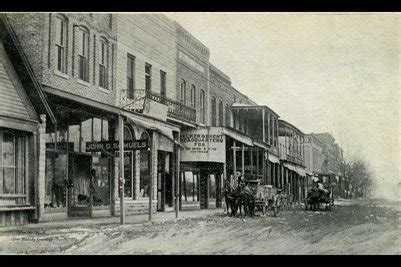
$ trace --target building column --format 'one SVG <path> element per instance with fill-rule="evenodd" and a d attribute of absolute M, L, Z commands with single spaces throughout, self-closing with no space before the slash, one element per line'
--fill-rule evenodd
<path fill-rule="evenodd" d="M 37 176 L 36 183 L 36 201 L 37 199 L 36 208 L 36 218 L 38 222 L 43 221 L 44 211 L 45 193 L 46 195 L 45 188 L 45 176 L 46 154 L 45 138 L 46 130 L 46 115 L 41 113 L 40 118 L 42 122 L 39 126 L 38 133 L 34 135 L 34 143 L 36 150 L 36 155 L 37 153 L 36 159 L 37 169 L 36 174 L 37 172 L 36 178 Z"/>
<path fill-rule="evenodd" d="M 110 157 L 109 172 L 110 170 L 110 212 L 111 216 L 115 216 L 116 212 L 116 201 L 118 194 L 116 191 L 118 187 L 118 183 L 116 187 L 116 183 L 118 175 L 118 167 L 119 166 L 115 165 L 119 163 L 115 160 L 115 157 Z M 109 140 L 115 141 L 116 139 L 116 127 L 117 125 L 115 120 L 113 120 L 109 122 L 109 130 L 108 128 Z"/>

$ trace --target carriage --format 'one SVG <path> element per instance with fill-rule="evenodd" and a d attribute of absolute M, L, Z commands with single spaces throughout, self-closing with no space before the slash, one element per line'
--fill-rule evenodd
<path fill-rule="evenodd" d="M 288 194 L 282 193 L 278 195 L 278 189 L 274 188 L 270 185 L 261 185 L 259 178 L 254 180 L 247 180 L 245 186 L 239 186 L 234 189 L 227 186 L 225 192 L 226 206 L 231 209 L 231 215 L 235 216 L 238 208 L 241 215 L 243 209 L 246 215 L 253 216 L 255 211 L 261 211 L 264 216 L 269 210 L 272 210 L 275 217 L 278 215 L 279 210 L 283 210 L 289 208 L 289 201 Z"/>
<path fill-rule="evenodd" d="M 270 185 L 258 185 L 256 191 L 256 208 L 261 211 L 264 216 L 268 212 L 266 211 L 272 210 L 275 217 L 277 216 L 280 210 L 288 209 L 289 205 L 289 198 L 287 193 L 277 194 L 279 193 L 277 188 L 274 188 Z"/>
<path fill-rule="evenodd" d="M 331 211 L 331 209 L 334 205 L 334 202 L 331 191 L 323 186 L 322 184 L 317 184 L 317 186 L 309 190 L 305 202 L 305 210 L 320 210 L 320 206 L 322 203 L 325 207 L 325 209 Z"/>

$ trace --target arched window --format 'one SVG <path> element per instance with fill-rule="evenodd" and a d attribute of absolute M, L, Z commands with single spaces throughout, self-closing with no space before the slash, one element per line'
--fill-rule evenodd
<path fill-rule="evenodd" d="M 84 27 L 80 27 L 78 33 L 78 46 L 79 68 L 79 77 L 82 81 L 89 82 L 89 31 L 85 28 Z"/>
<path fill-rule="evenodd" d="M 180 83 L 180 102 L 184 104 L 185 104 L 186 100 L 186 81 L 182 79 Z"/>
<path fill-rule="evenodd" d="M 229 106 L 227 103 L 225 106 L 225 125 L 226 127 L 230 127 L 230 111 Z"/>
<path fill-rule="evenodd" d="M 219 102 L 219 122 L 218 126 L 224 126 L 224 120 L 223 122 L 224 118 L 223 103 L 220 99 Z"/>
<path fill-rule="evenodd" d="M 200 92 L 200 121 L 201 123 L 205 123 L 205 116 L 206 118 L 205 113 L 206 113 L 205 106 L 205 91 L 201 89 Z"/>
<path fill-rule="evenodd" d="M 211 106 L 212 112 L 211 113 L 212 125 L 210 126 L 216 126 L 217 121 L 217 117 L 216 114 L 217 116 L 216 112 L 217 114 L 216 106 L 216 98 L 214 97 L 213 96 L 211 102 Z"/>
<path fill-rule="evenodd" d="M 108 89 L 108 59 L 109 53 L 108 46 L 108 42 L 105 38 L 101 38 L 100 43 L 100 47 L 99 51 L 100 55 L 99 62 L 99 86 L 105 89 Z"/>
<path fill-rule="evenodd" d="M 67 64 L 66 66 L 67 59 L 66 61 L 67 55 L 67 41 L 68 23 L 67 19 L 63 16 L 58 14 L 55 18 L 55 35 L 56 57 L 56 62 L 57 70 L 63 73 L 67 73 Z"/>
<path fill-rule="evenodd" d="M 196 89 L 195 85 L 192 84 L 191 87 L 191 97 L 190 99 L 191 107 L 195 108 L 196 106 Z"/>

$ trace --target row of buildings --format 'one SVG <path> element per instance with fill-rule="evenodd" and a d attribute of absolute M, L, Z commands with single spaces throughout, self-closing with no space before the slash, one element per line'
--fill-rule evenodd
<path fill-rule="evenodd" d="M 189 207 L 209 208 L 222 206 L 222 189 L 225 179 L 233 179 L 239 171 L 246 179 L 259 179 L 264 184 L 283 189 L 291 195 L 294 201 L 304 201 L 307 189 L 315 179 L 334 185 L 344 176 L 341 172 L 342 151 L 329 133 L 306 134 L 282 118 L 266 105 L 258 104 L 232 86 L 229 76 L 209 61 L 210 50 L 179 24 L 160 14 L 107 14 L 9 13 L 0 15 L 0 90 L 3 96 L 0 100 L 0 211 L 1 225 L 15 225 L 33 222 L 60 220 L 72 217 L 117 216 L 123 203 L 126 214 L 146 213 L 150 207 L 153 213 Z"/>

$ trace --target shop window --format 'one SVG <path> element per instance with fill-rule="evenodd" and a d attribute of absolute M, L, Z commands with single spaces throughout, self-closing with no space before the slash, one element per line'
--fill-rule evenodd
<path fill-rule="evenodd" d="M 26 158 L 25 143 L 25 136 L 16 134 L 13 132 L 5 130 L 0 130 L 0 194 L 11 195 L 16 195 L 20 196 L 25 194 L 25 162 Z"/>
<path fill-rule="evenodd" d="M 57 70 L 63 73 L 66 73 L 67 65 L 66 67 L 66 62 L 67 34 L 67 21 L 64 17 L 60 16 L 56 16 L 55 19 L 55 42 L 56 50 Z"/>
<path fill-rule="evenodd" d="M 89 33 L 86 29 L 82 28 L 79 28 L 78 43 L 78 47 L 79 67 L 79 79 L 86 82 L 89 82 L 89 56 L 88 58 L 89 52 Z"/>
<path fill-rule="evenodd" d="M 66 207 L 66 197 L 68 186 L 68 178 L 67 167 L 68 161 L 67 154 L 63 153 L 57 153 L 53 151 L 47 151 L 46 154 L 45 177 L 45 209 L 50 209 L 61 208 Z"/>
<path fill-rule="evenodd" d="M 108 48 L 108 42 L 104 39 L 101 40 L 100 50 L 100 54 L 99 71 L 99 86 L 105 89 L 108 89 L 108 57 L 109 53 Z"/>

